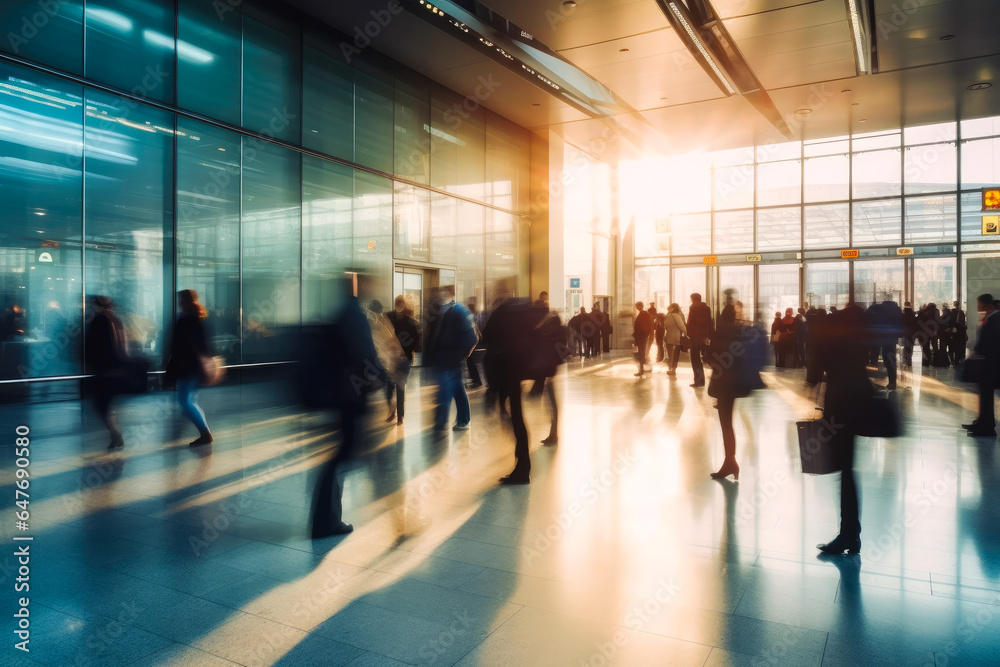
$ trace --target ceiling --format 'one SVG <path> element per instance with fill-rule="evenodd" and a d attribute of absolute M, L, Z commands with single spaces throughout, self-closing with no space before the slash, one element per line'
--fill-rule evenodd
<path fill-rule="evenodd" d="M 637 112 L 601 119 L 588 116 L 407 11 L 400 12 L 371 40 L 374 48 L 463 95 L 473 95 L 483 76 L 501 84 L 483 105 L 525 127 L 543 134 L 551 130 L 584 149 L 603 153 L 610 143 L 621 149 L 621 156 L 654 147 L 671 154 L 720 149 L 787 140 L 741 96 L 726 97 L 695 61 L 673 31 L 654 0 L 577 0 L 575 7 L 563 6 L 563 0 L 482 0 L 486 4 L 612 90 Z M 1000 114 L 1000 84 L 983 91 L 967 91 L 968 84 L 996 80 L 1000 67 L 1000 43 L 994 32 L 1000 18 L 1000 2 L 993 0 L 874 0 L 873 42 L 879 73 L 857 77 L 846 0 L 712 0 L 713 6 L 797 139 L 811 139 Z M 348 34 L 372 20 L 371 12 L 385 9 L 387 0 L 357 0 L 329 3 L 319 0 L 291 0 L 292 4 Z"/>

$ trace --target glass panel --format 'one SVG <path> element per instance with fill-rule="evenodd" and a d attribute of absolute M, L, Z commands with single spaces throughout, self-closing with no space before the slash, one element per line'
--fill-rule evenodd
<path fill-rule="evenodd" d="M 455 187 L 448 188 L 457 194 L 479 200 L 484 200 L 486 195 L 485 172 L 485 124 L 481 116 L 474 114 L 464 119 L 456 128 L 458 139 L 458 181 Z"/>
<path fill-rule="evenodd" d="M 303 79 L 303 123 L 302 142 L 305 147 L 346 160 L 354 160 L 354 70 L 334 56 L 329 56 L 317 48 L 307 45 L 304 50 Z"/>
<path fill-rule="evenodd" d="M 880 148 L 899 147 L 901 142 L 901 134 L 899 130 L 889 132 L 882 132 L 858 134 L 853 135 L 852 140 L 852 150 L 857 151 L 867 151 Z"/>
<path fill-rule="evenodd" d="M 335 306 L 337 295 L 331 292 L 336 288 L 334 279 L 353 266 L 353 205 L 354 173 L 353 169 L 311 156 L 302 155 L 302 235 L 302 321 L 306 323 L 329 318 Z"/>
<path fill-rule="evenodd" d="M 795 158 L 799 158 L 801 154 L 801 142 L 776 143 L 771 143 L 756 147 L 757 162 L 766 162 L 790 159 Z"/>
<path fill-rule="evenodd" d="M 521 161 L 527 158 L 526 138 L 520 134 L 523 130 L 508 121 L 490 113 L 487 118 L 486 139 L 486 180 L 489 185 L 488 201 L 496 206 L 513 210 L 522 204 L 519 200 L 519 191 L 522 186 Z M 524 204 L 528 204 L 525 196 Z"/>
<path fill-rule="evenodd" d="M 365 71 L 355 70 L 355 160 L 362 165 L 388 173 L 393 173 L 393 127 L 394 95 L 391 77 L 372 67 L 366 66 Z"/>
<path fill-rule="evenodd" d="M 713 175 L 713 186 L 714 208 L 721 209 L 748 208 L 754 206 L 754 165 L 743 165 L 741 166 L 715 169 Z"/>
<path fill-rule="evenodd" d="M 16 55 L 76 74 L 82 73 L 83 39 L 83 0 L 54 0 L 50 2 L 4 2 L 0 8 L 0 49 Z"/>
<path fill-rule="evenodd" d="M 287 328 L 300 322 L 300 205 L 301 199 L 300 154 L 263 141 L 244 137 L 243 141 L 242 304 L 244 323 L 243 360 L 248 363 L 285 359 L 291 350 Z"/>
<path fill-rule="evenodd" d="M 457 127 L 459 120 L 455 115 L 450 104 L 450 91 L 435 88 L 432 95 L 431 118 L 430 163 L 430 180 L 432 186 L 442 189 L 450 189 L 458 183 L 458 155 L 460 140 L 457 136 Z"/>
<path fill-rule="evenodd" d="M 169 5 L 155 0 L 102 0 L 101 5 L 91 4 L 86 8 L 86 46 L 85 73 L 88 77 L 146 98 L 168 102 L 173 102 L 174 78 L 174 55 L 175 43 L 173 2 Z"/>
<path fill-rule="evenodd" d="M 757 164 L 757 206 L 772 206 L 776 204 L 796 204 L 802 201 L 802 162 L 798 160 L 792 160 L 785 162 L 777 162 L 770 164 Z"/>
<path fill-rule="evenodd" d="M 962 189 L 979 189 L 986 187 L 1000 185 L 1000 138 L 993 138 L 966 142 L 962 143 Z"/>
<path fill-rule="evenodd" d="M 592 273 L 593 275 L 594 237 L 590 232 L 570 228 L 566 228 L 564 240 L 564 277 L 580 278 L 580 287 L 582 291 L 583 304 L 592 303 L 593 288 Z M 530 295 L 533 299 L 538 295 Z"/>
<path fill-rule="evenodd" d="M 806 202 L 820 202 L 848 200 L 850 193 L 850 163 L 848 155 L 835 155 L 826 157 L 806 159 L 804 166 L 804 197 Z"/>
<path fill-rule="evenodd" d="M 769 322 L 772 318 L 774 313 L 779 311 L 783 313 L 788 308 L 793 308 L 794 312 L 798 307 L 799 273 L 798 264 L 772 264 L 759 266 L 760 309 L 765 322 Z"/>
<path fill-rule="evenodd" d="M 691 306 L 690 294 L 699 293 L 704 301 L 707 297 L 706 282 L 706 269 L 702 267 L 692 267 L 688 268 L 673 268 L 671 284 L 672 302 L 679 303 L 686 320 L 689 307 Z"/>
<path fill-rule="evenodd" d="M 829 139 L 819 140 L 811 143 L 807 142 L 804 144 L 803 151 L 805 157 L 810 157 L 843 153 L 849 153 L 850 147 L 848 137 L 839 137 Z"/>
<path fill-rule="evenodd" d="M 80 87 L 0 62 L 0 256 L 0 307 L 5 321 L 0 331 L 0 380 L 81 373 L 83 314 L 81 310 L 83 282 L 81 257 L 83 108 Z M 12 85 L 25 92 L 14 92 Z"/>
<path fill-rule="evenodd" d="M 721 212 L 715 214 L 715 241 L 714 252 L 718 254 L 737 252 L 754 253 L 754 236 L 753 232 L 754 218 L 752 209 L 743 211 Z"/>
<path fill-rule="evenodd" d="M 753 211 L 737 211 L 715 214 L 715 253 L 720 254 L 730 252 L 753 252 Z"/>
<path fill-rule="evenodd" d="M 942 195 L 925 197 L 910 197 L 906 199 L 905 237 L 906 243 L 927 243 L 951 241 L 956 241 L 957 215 L 957 203 L 955 195 Z"/>
<path fill-rule="evenodd" d="M 712 160 L 713 167 L 723 167 L 752 164 L 754 162 L 755 152 L 754 147 L 746 147 L 735 149 L 717 151 L 711 154 Z"/>
<path fill-rule="evenodd" d="M 899 195 L 901 190 L 901 160 L 900 149 L 859 153 L 853 154 L 853 195 L 854 199 L 863 198 Z"/>
<path fill-rule="evenodd" d="M 961 122 L 961 134 L 962 138 L 982 137 L 1000 135 L 1000 116 L 971 120 L 965 120 Z"/>
<path fill-rule="evenodd" d="M 86 288 L 89 294 L 110 296 L 118 305 L 117 313 L 127 326 L 130 346 L 152 357 L 154 363 L 160 362 L 165 328 L 164 316 L 173 302 L 171 275 L 173 208 L 173 117 L 167 113 L 95 91 L 87 94 L 84 138 L 86 167 L 85 191 L 86 257 Z"/>
<path fill-rule="evenodd" d="M 511 214 L 491 209 L 486 209 L 487 227 L 484 242 L 485 256 L 486 290 L 488 301 L 492 302 L 501 291 L 517 291 L 518 257 L 517 258 L 518 230 L 516 218 Z"/>
<path fill-rule="evenodd" d="M 957 148 L 955 143 L 931 144 L 906 149 L 904 155 L 905 163 L 904 167 L 905 189 L 906 194 L 917 193 L 951 191 L 956 190 L 957 170 Z"/>
<path fill-rule="evenodd" d="M 711 253 L 711 214 L 702 213 L 689 215 L 675 215 L 670 217 L 670 223 L 672 254 L 677 255 L 706 255 Z"/>
<path fill-rule="evenodd" d="M 241 359 L 240 298 L 240 138 L 237 134 L 185 119 L 179 119 L 177 138 L 177 289 L 195 289 L 210 312 L 209 324 L 216 352 L 225 356 L 228 363 L 239 363 Z"/>
<path fill-rule="evenodd" d="M 994 241 L 1000 241 L 1000 235 L 983 235 L 982 230 L 983 215 L 982 210 L 982 196 L 980 192 L 961 194 L 961 238 L 963 245 L 969 242 Z"/>
<path fill-rule="evenodd" d="M 720 312 L 725 305 L 725 290 L 731 288 L 735 290 L 734 298 L 737 302 L 737 318 L 746 321 L 758 321 L 754 299 L 754 266 L 719 266 L 719 284 L 720 288 L 719 301 L 716 312 Z"/>
<path fill-rule="evenodd" d="M 904 144 L 908 146 L 917 144 L 953 141 L 957 139 L 957 125 L 954 121 L 946 123 L 908 128 L 904 129 Z"/>
<path fill-rule="evenodd" d="M 805 273 L 805 302 L 811 305 L 825 308 L 829 311 L 831 305 L 842 309 L 850 300 L 849 285 L 850 267 L 848 262 L 812 262 L 806 264 Z"/>
<path fill-rule="evenodd" d="M 431 195 L 430 254 L 432 261 L 439 264 L 455 265 L 457 260 L 457 230 L 460 220 L 460 212 L 465 212 L 461 200 L 435 193 Z"/>
<path fill-rule="evenodd" d="M 939 308 L 945 304 L 952 305 L 957 298 L 956 271 L 956 258 L 952 257 L 945 258 L 934 258 L 914 259 L 914 303 L 918 305 L 929 303 L 935 303 Z M 975 321 L 975 312 L 970 318 Z M 970 295 L 973 300 L 978 295 Z"/>
<path fill-rule="evenodd" d="M 234 8 L 224 3 L 208 3 L 201 0 L 178 0 L 177 95 L 179 106 L 235 125 L 240 125 L 241 100 L 242 18 L 239 4 Z M 232 11 L 219 11 L 220 6 Z"/>
<path fill-rule="evenodd" d="M 852 238 L 852 245 L 860 247 L 873 246 L 898 245 L 901 240 L 901 201 L 897 199 L 883 200 L 853 203 Z"/>
<path fill-rule="evenodd" d="M 392 269 L 392 227 L 393 223 L 392 210 L 393 193 L 392 182 L 388 179 L 358 171 L 354 171 L 355 185 L 353 227 L 353 266 L 357 269 L 366 272 L 375 278 L 373 298 L 377 298 L 384 303 L 390 303 L 391 295 L 389 291 L 388 277 Z"/>
<path fill-rule="evenodd" d="M 243 67 L 243 127 L 255 132 L 297 143 L 301 140 L 300 125 L 300 97 L 301 65 L 299 56 L 301 49 L 298 25 L 283 19 L 274 13 L 257 10 L 245 5 Z"/>
<path fill-rule="evenodd" d="M 484 207 L 466 202 L 459 202 L 459 218 L 457 244 L 457 274 L 456 295 L 465 302 L 475 297 L 477 306 L 481 310 L 487 307 L 485 291 L 484 244 L 485 219 L 488 214 Z"/>
<path fill-rule="evenodd" d="M 635 289 L 634 294 L 636 301 L 641 301 L 645 304 L 654 303 L 659 312 L 665 312 L 671 302 L 669 289 L 670 283 L 670 268 L 665 266 L 657 266 L 653 267 L 641 267 L 636 269 Z M 685 307 L 685 320 L 686 318 L 686 305 Z"/>
<path fill-rule="evenodd" d="M 635 233 L 634 248 L 636 257 L 665 257 L 671 255 L 670 244 L 671 238 L 669 217 L 653 220 L 642 218 L 636 218 L 634 229 Z"/>
<path fill-rule="evenodd" d="M 805 230 L 806 236 L 805 245 L 807 249 L 835 247 L 845 249 L 850 247 L 849 224 L 849 204 L 831 204 L 805 207 Z"/>
<path fill-rule="evenodd" d="M 430 191 L 401 183 L 394 183 L 393 211 L 395 238 L 395 258 L 400 259 L 413 259 L 430 261 L 430 244 L 431 224 Z M 454 209 L 450 209 L 451 215 L 454 219 Z"/>
<path fill-rule="evenodd" d="M 757 209 L 757 252 L 765 252 L 777 250 L 799 250 L 801 245 L 801 207 L 791 207 L 787 208 L 767 209 Z"/>
<path fill-rule="evenodd" d="M 430 124 L 430 82 L 417 75 L 410 75 L 407 80 L 396 78 L 394 117 L 394 169 L 396 175 L 418 183 L 429 184 Z"/>
<path fill-rule="evenodd" d="M 894 260 L 860 261 L 853 262 L 854 268 L 854 300 L 861 308 L 866 308 L 875 303 L 881 303 L 885 301 L 895 301 L 901 308 L 904 302 L 904 260 Z"/>

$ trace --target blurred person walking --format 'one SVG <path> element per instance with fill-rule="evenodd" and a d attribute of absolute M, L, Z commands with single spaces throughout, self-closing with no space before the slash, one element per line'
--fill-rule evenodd
<path fill-rule="evenodd" d="M 666 356 L 664 345 L 664 341 L 666 321 L 666 313 L 660 313 L 658 312 L 653 315 L 654 327 L 654 337 L 657 347 L 656 362 L 663 362 Z"/>
<path fill-rule="evenodd" d="M 635 377 L 643 378 L 646 362 L 647 340 L 652 332 L 653 326 L 652 319 L 649 314 L 644 309 L 644 305 L 642 301 L 634 303 L 637 311 L 638 311 L 634 320 L 633 333 L 633 337 L 635 349 L 635 356 L 638 367 L 638 371 L 635 375 Z"/>
<path fill-rule="evenodd" d="M 394 309 L 386 314 L 401 348 L 404 357 L 397 361 L 396 366 L 387 378 L 385 390 L 386 399 L 389 406 L 389 414 L 386 421 L 390 422 L 395 418 L 398 426 L 403 424 L 405 412 L 405 386 L 413 363 L 414 353 L 421 351 L 421 334 L 419 325 L 412 315 L 413 311 L 409 308 L 403 295 L 398 295 L 394 301 Z M 395 393 L 395 401 L 392 400 Z"/>
<path fill-rule="evenodd" d="M 466 361 L 466 365 L 470 381 L 469 389 L 478 389 L 483 385 L 482 374 L 481 376 L 479 365 L 485 352 L 485 346 L 482 339 L 482 330 L 485 320 L 485 312 L 478 311 L 477 302 L 476 298 L 472 297 L 467 302 L 467 307 L 471 315 L 474 329 L 477 338 L 477 342 L 472 352 Z"/>
<path fill-rule="evenodd" d="M 996 302 L 991 294 L 982 294 L 977 297 L 977 310 L 983 317 L 978 339 L 973 351 L 982 359 L 978 373 L 979 407 L 978 416 L 972 423 L 962 425 L 972 437 L 994 437 L 996 433 L 995 426 L 994 393 L 1000 373 L 1000 318 Z"/>
<path fill-rule="evenodd" d="M 691 304 L 688 315 L 687 322 L 688 335 L 690 339 L 690 355 L 691 363 L 694 374 L 694 381 L 691 387 L 705 387 L 705 378 L 703 362 L 704 356 L 707 352 L 709 342 L 713 334 L 713 328 L 711 311 L 708 305 L 704 303 L 699 293 L 692 293 L 690 296 Z"/>
<path fill-rule="evenodd" d="M 682 336 L 687 337 L 687 325 L 678 303 L 671 303 L 668 307 L 667 312 L 664 316 L 664 342 L 666 346 L 665 360 L 668 364 L 667 375 L 675 375 L 682 349 Z"/>
<path fill-rule="evenodd" d="M 204 379 L 205 366 L 213 357 L 206 325 L 204 321 L 208 314 L 206 309 L 198 301 L 198 295 L 195 290 L 185 289 L 177 293 L 180 312 L 174 327 L 165 365 L 165 379 L 169 382 L 176 382 L 178 401 L 184 415 L 192 421 L 199 431 L 200 437 L 188 444 L 193 447 L 211 444 L 214 439 L 210 431 L 203 411 L 197 402 L 197 392 Z"/>
<path fill-rule="evenodd" d="M 589 356 L 596 359 L 601 353 L 601 332 L 607 320 L 607 315 L 601 312 L 598 304 L 594 303 L 590 312 L 587 317 L 587 347 Z"/>
<path fill-rule="evenodd" d="M 438 402 L 435 414 L 435 436 L 440 437 L 446 433 L 451 403 L 456 402 L 457 416 L 453 431 L 468 430 L 471 419 L 470 406 L 463 379 L 462 366 L 478 342 L 471 315 L 466 307 L 455 302 L 455 285 L 447 285 L 440 288 L 438 301 L 431 309 L 423 362 L 433 370 L 438 390 Z"/>
<path fill-rule="evenodd" d="M 124 446 L 124 441 L 112 403 L 116 395 L 116 377 L 121 370 L 127 357 L 125 326 L 115 313 L 115 304 L 108 296 L 99 295 L 91 298 L 91 303 L 94 313 L 86 328 L 85 337 L 85 371 L 92 376 L 84 384 L 93 396 L 95 409 L 102 422 L 110 433 L 111 439 L 108 449 L 116 449 Z"/>

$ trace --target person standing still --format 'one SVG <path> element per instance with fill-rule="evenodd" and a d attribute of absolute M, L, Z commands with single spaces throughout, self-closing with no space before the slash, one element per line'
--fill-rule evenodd
<path fill-rule="evenodd" d="M 653 326 L 651 317 L 644 309 L 643 302 L 636 302 L 635 307 L 638 312 L 635 318 L 634 323 L 633 336 L 635 348 L 635 356 L 638 367 L 638 372 L 634 375 L 641 379 L 644 374 L 644 368 L 646 360 L 647 341 L 652 331 Z"/>
<path fill-rule="evenodd" d="M 703 359 L 708 347 L 709 341 L 713 334 L 713 328 L 711 311 L 699 293 L 691 293 L 691 305 L 689 309 L 687 327 L 690 340 L 690 353 L 692 368 L 694 375 L 694 382 L 689 386 L 696 387 L 705 387 L 705 379 Z"/>

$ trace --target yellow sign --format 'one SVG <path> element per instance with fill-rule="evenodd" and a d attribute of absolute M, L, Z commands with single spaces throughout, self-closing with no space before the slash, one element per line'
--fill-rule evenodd
<path fill-rule="evenodd" d="M 859 251 L 854 249 L 850 249 L 846 250 L 841 250 L 841 258 L 845 259 L 858 258 L 859 256 Z"/>
<path fill-rule="evenodd" d="M 982 211 L 993 211 L 1000 210 L 1000 188 L 983 188 L 983 202 Z"/>
<path fill-rule="evenodd" d="M 896 249 L 896 254 L 899 256 L 909 256 L 914 254 L 914 251 L 912 247 L 901 247 Z"/>
<path fill-rule="evenodd" d="M 717 256 L 706 256 L 704 257 L 703 258 L 703 263 L 708 264 L 716 264 L 717 262 Z"/>
<path fill-rule="evenodd" d="M 761 262 L 763 257 L 759 254 L 752 254 L 750 255 L 746 255 L 746 262 Z"/>
<path fill-rule="evenodd" d="M 1000 234 L 1000 216 L 982 216 L 982 235 L 996 235 Z"/>

